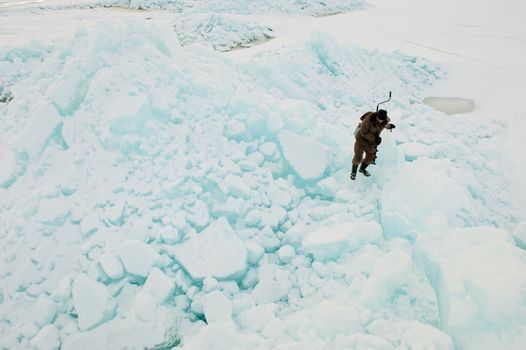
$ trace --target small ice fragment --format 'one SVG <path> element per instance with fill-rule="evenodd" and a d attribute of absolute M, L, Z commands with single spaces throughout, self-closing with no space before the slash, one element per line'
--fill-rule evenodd
<path fill-rule="evenodd" d="M 222 293 L 218 291 L 213 291 L 205 296 L 203 304 L 203 308 L 205 317 L 208 324 L 215 323 L 221 323 L 226 322 L 231 320 L 232 314 L 232 302 Z"/>
<path fill-rule="evenodd" d="M 60 340 L 58 331 L 54 325 L 47 325 L 41 329 L 35 337 L 30 342 L 33 347 L 37 350 L 58 350 L 60 347 Z"/>
<path fill-rule="evenodd" d="M 278 251 L 278 256 L 281 262 L 285 264 L 289 263 L 295 255 L 295 249 L 290 245 L 283 245 Z"/>
<path fill-rule="evenodd" d="M 33 320 L 38 326 L 42 327 L 50 323 L 55 319 L 57 311 L 56 305 L 53 301 L 46 298 L 40 298 L 34 307 L 31 315 Z"/>
<path fill-rule="evenodd" d="M 99 263 L 101 267 L 104 272 L 110 279 L 114 280 L 118 280 L 124 276 L 124 269 L 121 262 L 117 256 L 113 253 L 108 253 L 101 255 L 99 259 Z"/>

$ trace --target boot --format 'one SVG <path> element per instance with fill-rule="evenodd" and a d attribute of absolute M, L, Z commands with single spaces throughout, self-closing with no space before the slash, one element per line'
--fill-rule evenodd
<path fill-rule="evenodd" d="M 366 169 L 368 166 L 368 164 L 362 163 L 360 167 L 359 172 L 361 172 L 364 176 L 369 177 L 370 175 L 370 174 Z"/>
<path fill-rule="evenodd" d="M 351 180 L 355 180 L 356 176 L 357 168 L 358 170 L 358 165 L 354 165 L 353 163 L 352 167 L 352 171 L 350 175 Z"/>

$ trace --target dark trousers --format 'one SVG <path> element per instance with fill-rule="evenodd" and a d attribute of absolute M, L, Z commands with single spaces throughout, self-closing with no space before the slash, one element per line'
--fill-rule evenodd
<path fill-rule="evenodd" d="M 366 165 L 372 164 L 375 159 L 376 155 L 376 146 L 366 146 L 361 143 L 357 140 L 355 141 L 354 150 L 354 156 L 352 162 L 353 165 L 358 165 L 362 162 Z M 363 155 L 365 152 L 365 159 L 363 159 Z"/>

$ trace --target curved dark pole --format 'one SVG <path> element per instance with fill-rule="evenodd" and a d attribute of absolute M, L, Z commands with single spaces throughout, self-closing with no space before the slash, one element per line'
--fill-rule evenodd
<path fill-rule="evenodd" d="M 378 113 L 379 107 L 379 105 L 390 101 L 391 100 L 391 96 L 392 94 L 390 90 L 389 95 L 389 99 L 379 103 L 377 106 L 376 110 Z"/>

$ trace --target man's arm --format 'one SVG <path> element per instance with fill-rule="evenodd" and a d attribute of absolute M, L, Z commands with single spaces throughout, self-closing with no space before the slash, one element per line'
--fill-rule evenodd
<path fill-rule="evenodd" d="M 383 128 L 389 130 L 394 129 L 395 127 L 395 125 L 391 123 L 389 118 L 387 118 L 387 121 Z"/>

